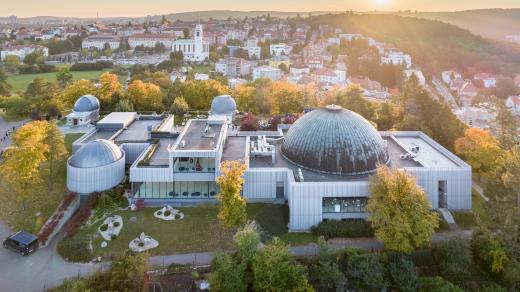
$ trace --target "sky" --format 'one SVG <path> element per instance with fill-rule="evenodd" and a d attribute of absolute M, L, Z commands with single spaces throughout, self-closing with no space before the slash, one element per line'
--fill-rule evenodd
<path fill-rule="evenodd" d="M 365 11 L 377 10 L 382 11 L 412 10 L 427 11 L 449 11 L 490 8 L 520 8 L 520 0 L 318 0 L 265 0 L 257 1 L 245 0 L 239 1 L 233 0 L 113 0 L 0 0 L 0 16 L 16 15 L 20 17 L 39 16 L 95 17 L 98 12 L 100 17 L 112 17 L 125 16 L 132 17 L 167 14 L 180 12 L 210 10 L 236 10 L 245 11 L 258 10 L 307 12 L 308 11 L 342 11 L 346 10 Z"/>

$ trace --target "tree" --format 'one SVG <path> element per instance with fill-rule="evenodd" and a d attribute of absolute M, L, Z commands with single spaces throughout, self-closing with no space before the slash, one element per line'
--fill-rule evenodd
<path fill-rule="evenodd" d="M 141 111 L 154 111 L 161 110 L 162 106 L 162 94 L 159 86 L 149 83 L 144 83 L 140 80 L 135 80 L 128 85 L 127 93 L 129 100 L 134 106 L 136 110 Z"/>
<path fill-rule="evenodd" d="M 72 83 L 63 89 L 59 95 L 58 94 L 58 99 L 64 108 L 71 109 L 78 98 L 84 95 L 95 95 L 97 90 L 93 82 L 85 79 L 80 79 L 82 80 L 77 80 Z"/>
<path fill-rule="evenodd" d="M 58 163 L 63 161 L 68 157 L 68 152 L 65 146 L 64 140 L 64 136 L 54 122 L 48 122 L 46 126 L 45 136 L 43 141 L 48 147 L 46 154 L 46 160 L 48 163 L 48 188 L 50 192 L 53 190 L 54 182 L 54 178 L 58 175 L 56 172 Z"/>
<path fill-rule="evenodd" d="M 258 130 L 258 123 L 256 117 L 251 113 L 246 113 L 243 117 L 240 126 L 240 130 L 243 131 L 254 131 Z"/>
<path fill-rule="evenodd" d="M 402 254 L 396 254 L 391 257 L 388 267 L 388 271 L 392 285 L 391 286 L 397 291 L 417 291 L 418 285 L 418 274 L 417 269 L 412 261 Z"/>
<path fill-rule="evenodd" d="M 144 290 L 146 273 L 148 268 L 148 255 L 145 253 L 134 253 L 130 250 L 126 250 L 113 262 L 110 273 L 110 289 L 114 291 L 140 291 Z"/>
<path fill-rule="evenodd" d="M 498 97 L 502 99 L 506 99 L 508 97 L 517 93 L 518 93 L 518 88 L 512 78 L 508 77 L 499 77 L 501 78 L 497 78 L 496 82 L 495 93 Z"/>
<path fill-rule="evenodd" d="M 30 186 L 41 181 L 39 170 L 41 165 L 45 160 L 48 147 L 44 142 L 47 125 L 47 122 L 35 121 L 24 125 L 17 130 L 12 138 L 13 146 L 4 150 L 3 161 L 0 165 L 0 172 L 3 178 L 14 192 L 15 196 L 12 199 L 21 204 L 24 210 L 26 200 L 30 198 L 27 191 Z"/>
<path fill-rule="evenodd" d="M 220 166 L 220 171 L 221 175 L 216 180 L 217 184 L 220 188 L 220 192 L 217 197 L 220 202 L 220 207 L 218 217 L 228 227 L 243 227 L 247 220 L 246 203 L 245 199 L 241 196 L 241 191 L 244 180 L 243 176 L 246 169 L 246 166 L 242 163 L 238 161 L 223 161 Z"/>
<path fill-rule="evenodd" d="M 6 68 L 9 72 L 16 72 L 17 69 L 20 65 L 20 59 L 18 56 L 14 55 L 9 55 L 5 57 L 3 61 Z"/>
<path fill-rule="evenodd" d="M 519 125 L 517 120 L 510 109 L 506 106 L 504 102 L 498 100 L 495 102 L 497 109 L 497 114 L 496 121 L 499 126 L 499 134 L 498 138 L 503 149 L 507 149 L 511 148 L 519 141 L 517 129 Z"/>
<path fill-rule="evenodd" d="M 31 109 L 35 109 L 41 112 L 46 111 L 48 106 L 52 104 L 57 104 L 57 100 L 55 98 L 58 88 L 54 83 L 45 81 L 42 77 L 36 77 L 27 87 L 27 89 L 24 94 L 24 97 L 30 101 L 31 105 Z"/>
<path fill-rule="evenodd" d="M 507 256 L 505 251 L 500 240 L 497 236 L 492 234 L 488 229 L 483 226 L 479 226 L 479 227 L 473 234 L 471 241 L 471 246 L 473 253 L 475 259 L 480 262 L 483 267 L 488 271 L 492 273 L 497 273 L 502 272 L 505 268 L 509 259 Z"/>
<path fill-rule="evenodd" d="M 489 178 L 494 175 L 503 154 L 502 150 L 499 146 L 498 141 L 487 131 L 477 128 L 470 128 L 465 131 L 465 135 L 455 141 L 455 152 L 471 165 L 474 171 L 479 174 Z"/>
<path fill-rule="evenodd" d="M 103 108 L 112 108 L 113 105 L 119 101 L 114 99 L 115 96 L 119 96 L 122 92 L 122 86 L 119 82 L 118 75 L 106 72 L 100 76 L 99 81 L 99 86 L 97 89 L 97 95 Z"/>
<path fill-rule="evenodd" d="M 189 39 L 190 37 L 190 30 L 188 28 L 184 28 L 183 31 L 183 38 L 185 39 Z"/>
<path fill-rule="evenodd" d="M 435 257 L 436 257 L 440 275 L 444 278 L 458 285 L 464 284 L 471 279 L 472 271 L 474 264 L 469 241 L 458 237 L 453 237 L 441 243 L 435 251 Z"/>
<path fill-rule="evenodd" d="M 25 64 L 29 65 L 42 64 L 44 63 L 44 56 L 42 51 L 40 50 L 36 50 L 31 53 L 25 56 L 24 60 L 23 60 Z"/>
<path fill-rule="evenodd" d="M 12 86 L 8 83 L 7 78 L 4 70 L 0 68 L 0 96 L 9 96 L 11 92 L 12 88 Z"/>
<path fill-rule="evenodd" d="M 244 280 L 245 274 L 245 266 L 236 263 L 236 262 L 231 255 L 224 253 L 220 253 L 215 256 L 212 260 L 211 265 L 212 269 L 211 273 L 209 277 L 209 281 L 212 291 L 222 292 L 233 291 L 247 291 L 247 287 Z"/>
<path fill-rule="evenodd" d="M 320 236 L 318 243 L 320 247 L 317 262 L 309 267 L 309 281 L 316 291 L 345 291 L 346 279 L 344 275 L 340 270 L 337 264 L 333 261 L 333 257 L 330 255 L 328 246 L 324 238 Z"/>
<path fill-rule="evenodd" d="M 122 112 L 132 112 L 134 111 L 134 107 L 132 103 L 130 102 L 128 98 L 121 98 L 114 108 L 115 111 Z"/>
<path fill-rule="evenodd" d="M 379 291 L 387 288 L 388 284 L 385 278 L 385 268 L 381 260 L 381 256 L 376 253 L 368 253 L 363 251 L 351 249 L 345 249 L 338 254 L 338 264 L 340 268 L 345 274 L 348 281 L 348 288 L 353 290 L 366 291 Z"/>
<path fill-rule="evenodd" d="M 265 245 L 255 256 L 253 262 L 253 274 L 254 278 L 253 287 L 254 291 L 314 291 L 307 280 L 305 273 L 305 268 L 301 265 L 295 262 L 289 251 L 288 247 L 276 237 L 273 241 Z"/>
<path fill-rule="evenodd" d="M 372 179 L 370 183 L 370 188 L 371 196 L 368 202 L 368 209 L 371 214 L 369 219 L 372 224 L 376 238 L 382 242 L 386 248 L 400 252 L 411 253 L 414 249 L 428 244 L 431 240 L 439 221 L 437 213 L 431 212 L 432 207 L 423 189 L 418 186 L 414 178 L 410 175 L 403 171 L 397 170 L 391 170 L 385 166 L 382 166 L 377 169 L 377 173 Z"/>
<path fill-rule="evenodd" d="M 188 112 L 189 108 L 189 106 L 184 97 L 180 96 L 178 97 L 176 97 L 170 108 L 170 112 L 174 114 L 174 115 L 178 115 L 182 116 Z"/>
<path fill-rule="evenodd" d="M 56 74 L 56 78 L 58 82 L 59 82 L 61 87 L 63 87 L 72 81 L 73 76 L 68 67 L 61 67 L 57 73 Z"/>
<path fill-rule="evenodd" d="M 211 80 L 191 80 L 186 82 L 184 87 L 182 96 L 184 96 L 189 105 L 193 109 L 203 110 L 209 108 L 212 101 L 215 96 L 221 95 L 229 93 L 229 88 L 223 85 L 217 81 L 209 79 Z"/>
<path fill-rule="evenodd" d="M 501 176 L 501 179 L 504 184 L 517 192 L 517 203 L 520 207 L 520 146 L 516 146 L 510 150 L 506 152 L 503 165 L 504 171 Z"/>
<path fill-rule="evenodd" d="M 435 276 L 437 277 L 424 277 L 420 278 L 420 287 L 418 291 L 421 292 L 429 292 L 433 291 L 444 292 L 463 292 L 464 290 L 455 285 L 439 276 Z"/>
<path fill-rule="evenodd" d="M 272 106 L 272 114 L 285 114 L 303 112 L 302 99 L 300 92 L 297 87 L 293 85 L 286 82 L 272 82 L 268 88 L 267 94 L 269 102 Z"/>

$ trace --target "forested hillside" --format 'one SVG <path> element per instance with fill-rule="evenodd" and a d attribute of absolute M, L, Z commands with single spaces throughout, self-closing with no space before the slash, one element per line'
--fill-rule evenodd
<path fill-rule="evenodd" d="M 500 73 L 511 76 L 520 72 L 520 47 L 513 45 L 509 46 L 501 43 L 492 41 L 473 34 L 467 30 L 438 21 L 392 15 L 360 14 L 339 14 L 337 15 L 325 15 L 315 16 L 310 19 L 311 24 L 315 27 L 322 24 L 327 24 L 341 28 L 346 32 L 359 32 L 363 34 L 392 45 L 412 55 L 414 63 L 420 66 L 427 75 L 429 75 L 453 68 L 470 75 L 479 72 L 485 72 Z"/>
<path fill-rule="evenodd" d="M 416 17 L 428 19 L 438 20 L 467 29 L 476 34 L 489 38 L 503 40 L 506 35 L 520 33 L 520 9 L 489 9 L 473 10 L 449 12 L 430 12 L 408 13 L 401 13 L 400 15 Z"/>

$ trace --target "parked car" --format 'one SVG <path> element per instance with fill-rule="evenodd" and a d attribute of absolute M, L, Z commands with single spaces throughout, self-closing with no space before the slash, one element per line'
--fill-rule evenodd
<path fill-rule="evenodd" d="M 12 235 L 11 235 L 4 240 L 3 243 L 4 248 L 10 249 L 21 254 L 21 255 L 26 256 L 32 253 L 38 249 L 38 240 L 37 236 L 24 231 L 20 231 Z"/>

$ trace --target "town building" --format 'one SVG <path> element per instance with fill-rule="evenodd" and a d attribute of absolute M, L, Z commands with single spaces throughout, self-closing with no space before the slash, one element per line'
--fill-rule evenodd
<path fill-rule="evenodd" d="M 82 48 L 86 49 L 90 49 L 94 48 L 99 50 L 103 50 L 105 46 L 105 44 L 108 44 L 112 50 L 115 50 L 119 48 L 121 40 L 118 36 L 114 35 L 92 35 L 82 40 Z"/>
<path fill-rule="evenodd" d="M 452 80 L 457 79 L 461 79 L 462 77 L 463 76 L 459 73 L 453 70 L 442 71 L 442 81 L 447 84 L 450 84 Z"/>
<path fill-rule="evenodd" d="M 172 46 L 174 42 L 174 36 L 171 34 L 158 34 L 145 33 L 141 34 L 135 34 L 129 37 L 128 38 L 128 43 L 130 48 L 134 49 L 135 47 L 142 46 L 149 48 L 153 48 L 159 43 L 163 45 L 167 50 L 171 50 Z"/>
<path fill-rule="evenodd" d="M 91 95 L 84 95 L 79 98 L 75 103 L 72 112 L 66 116 L 67 124 L 69 126 L 83 126 L 88 125 L 97 121 L 99 117 L 100 104 L 98 99 Z"/>
<path fill-rule="evenodd" d="M 202 62 L 206 61 L 209 57 L 209 41 L 204 40 L 203 33 L 203 28 L 201 24 L 197 24 L 194 31 L 194 39 L 180 39 L 176 40 L 173 44 L 172 51 L 182 51 L 184 58 L 184 60 L 194 62 Z"/>
<path fill-rule="evenodd" d="M 288 45 L 284 43 L 281 43 L 277 44 L 271 44 L 270 47 L 270 52 L 271 56 L 289 56 L 292 50 L 292 46 Z"/>
<path fill-rule="evenodd" d="M 8 45 L 0 51 L 0 61 L 2 61 L 8 56 L 12 55 L 16 56 L 23 62 L 26 56 L 36 51 L 41 51 L 44 57 L 48 57 L 48 48 L 43 46 L 37 45 L 28 44 L 26 45 Z"/>
<path fill-rule="evenodd" d="M 422 72 L 423 71 L 412 69 L 403 70 L 406 77 L 406 79 L 408 79 L 413 75 L 417 78 L 418 82 L 421 86 L 425 86 L 426 85 L 426 81 L 425 77 Z"/>
<path fill-rule="evenodd" d="M 479 80 L 483 82 L 483 86 L 486 88 L 492 88 L 496 87 L 496 77 L 494 74 L 484 73 L 479 73 L 474 76 L 474 80 Z"/>
<path fill-rule="evenodd" d="M 253 80 L 254 80 L 261 78 L 268 78 L 274 80 L 280 80 L 282 76 L 282 72 L 279 68 L 275 68 L 268 66 L 261 66 L 253 68 L 253 72 L 252 76 Z"/>
<path fill-rule="evenodd" d="M 412 60 L 411 56 L 395 49 L 391 49 L 387 51 L 385 51 L 385 54 L 381 56 L 381 63 L 384 64 L 403 65 L 406 69 L 410 69 L 412 65 Z"/>
<path fill-rule="evenodd" d="M 334 105 L 310 111 L 301 117 L 285 131 L 240 132 L 232 123 L 232 115 L 238 109 L 230 96 L 214 98 L 209 117 L 189 120 L 180 130 L 173 126 L 173 116 L 147 116 L 134 113 L 112 113 L 99 122 L 94 129 L 73 143 L 74 153 L 68 162 L 67 187 L 82 194 L 108 189 L 122 182 L 126 164 L 129 169 L 132 202 L 142 201 L 146 204 L 188 205 L 213 203 L 220 190 L 214 180 L 220 175 L 219 166 L 223 161 L 242 161 L 246 166 L 242 195 L 250 202 L 287 202 L 289 209 L 289 230 L 294 231 L 305 231 L 324 220 L 364 219 L 368 217 L 367 202 L 370 195 L 370 179 L 380 164 L 406 172 L 416 178 L 434 209 L 472 210 L 472 175 L 470 166 L 422 132 L 379 132 L 366 120 L 358 114 Z"/>
<path fill-rule="evenodd" d="M 241 58 L 227 57 L 219 60 L 215 65 L 215 71 L 222 74 L 227 77 L 231 78 L 240 77 L 246 76 L 251 74 L 251 63 Z"/>
<path fill-rule="evenodd" d="M 520 116 L 520 96 L 509 96 L 506 101 L 506 106 L 515 114 Z"/>

